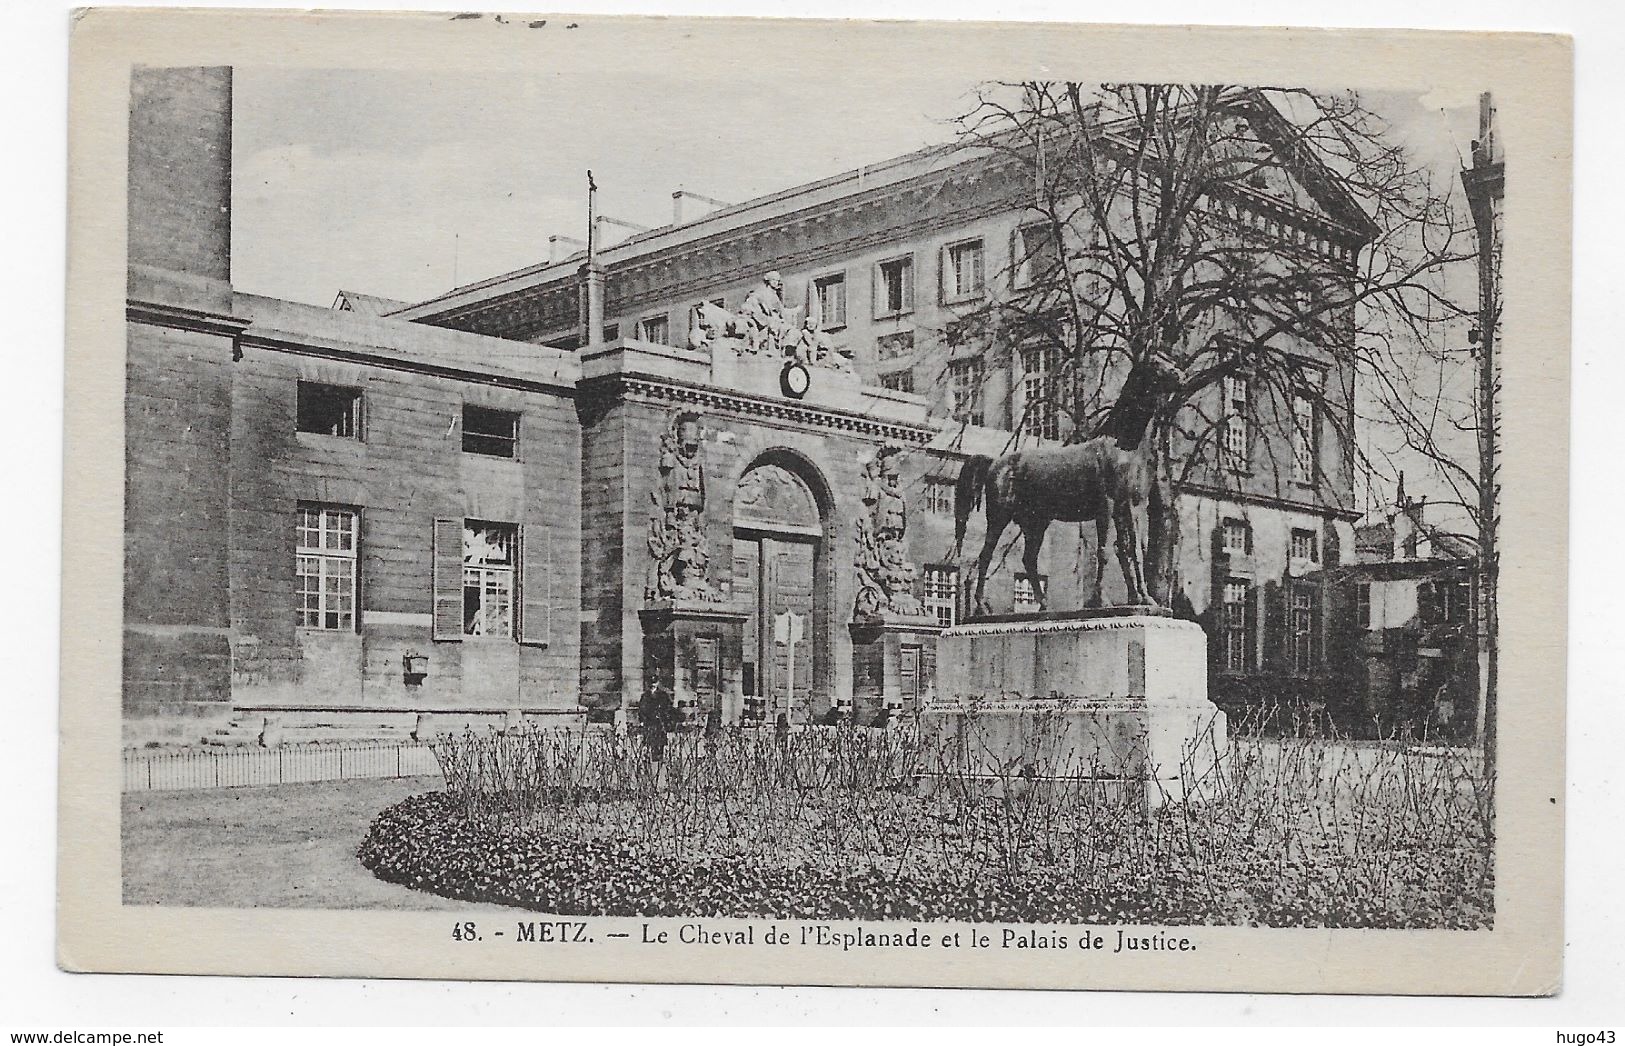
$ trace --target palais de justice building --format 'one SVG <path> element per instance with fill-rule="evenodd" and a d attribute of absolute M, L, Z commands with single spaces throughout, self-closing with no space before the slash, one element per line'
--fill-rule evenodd
<path fill-rule="evenodd" d="M 953 544 L 953 484 L 963 458 L 1068 437 L 1066 418 L 1030 400 L 1051 393 L 1054 361 L 1011 345 L 954 335 L 955 320 L 1021 276 L 1026 185 L 991 161 L 934 149 L 695 215 L 692 194 L 677 194 L 673 224 L 410 304 L 344 291 L 331 309 L 238 293 L 231 287 L 231 70 L 212 69 L 137 70 L 132 78 L 126 428 L 124 707 L 130 722 L 286 714 L 393 718 L 633 709 L 652 684 L 672 687 L 695 715 L 811 721 L 838 707 L 866 719 L 920 702 L 934 687 L 934 633 L 964 612 L 960 578 L 980 544 L 976 516 L 960 559 Z M 1181 492 L 1180 609 L 1208 627 L 1215 697 L 1300 685 L 1308 693 L 1340 649 L 1323 573 L 1352 547 L 1351 377 L 1324 353 L 1327 416 L 1308 419 L 1309 438 L 1278 455 L 1295 463 L 1290 483 L 1245 464 L 1282 436 L 1255 422 L 1244 382 L 1211 390 L 1216 410 L 1232 413 L 1229 456 L 1190 471 Z M 1329 265 L 1352 264 L 1361 226 L 1295 186 L 1240 194 L 1231 206 L 1323 245 Z M 1056 524 L 1040 561 L 1053 608 L 1077 607 L 1093 593 L 1093 528 Z M 1035 610 L 1016 550 L 996 561 L 989 587 L 995 610 Z"/>

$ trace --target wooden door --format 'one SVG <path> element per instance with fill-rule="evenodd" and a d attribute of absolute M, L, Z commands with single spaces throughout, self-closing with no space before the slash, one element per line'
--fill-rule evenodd
<path fill-rule="evenodd" d="M 771 643 L 764 644 L 763 661 L 771 664 L 769 690 L 773 715 L 793 707 L 804 710 L 809 707 L 815 660 L 813 582 L 815 543 L 765 538 L 762 543 L 765 584 L 761 624 Z M 786 611 L 799 619 L 799 634 L 792 645 L 782 631 L 775 635 L 774 624 Z"/>
<path fill-rule="evenodd" d="M 742 691 L 746 701 L 745 716 L 749 719 L 760 718 L 764 709 L 761 700 L 763 695 L 762 676 L 760 609 L 761 542 L 759 538 L 736 535 L 733 544 L 732 592 L 739 601 L 753 610 L 745 622 L 742 644 Z"/>

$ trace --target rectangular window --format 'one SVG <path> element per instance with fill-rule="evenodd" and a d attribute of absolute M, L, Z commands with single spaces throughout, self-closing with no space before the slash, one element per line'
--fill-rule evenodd
<path fill-rule="evenodd" d="M 669 317 L 665 314 L 660 314 L 643 318 L 639 324 L 639 337 L 641 341 L 664 345 L 670 344 L 669 333 Z"/>
<path fill-rule="evenodd" d="M 1249 555 L 1251 551 L 1251 533 L 1250 526 L 1245 520 L 1231 519 L 1226 519 L 1223 525 L 1223 548 L 1226 553 L 1233 555 Z"/>
<path fill-rule="evenodd" d="M 981 294 L 985 285 L 984 250 L 982 240 L 976 239 L 949 245 L 945 250 L 944 287 L 946 299 L 951 302 L 964 300 Z"/>
<path fill-rule="evenodd" d="M 950 627 L 955 623 L 959 589 L 957 568 L 950 565 L 927 565 L 924 569 L 923 585 L 924 595 L 923 602 L 928 612 L 935 616 L 939 624 Z"/>
<path fill-rule="evenodd" d="M 1296 528 L 1291 531 L 1290 542 L 1290 559 L 1318 562 L 1318 534 L 1313 530 Z"/>
<path fill-rule="evenodd" d="M 357 549 L 356 532 L 357 514 L 352 510 L 300 502 L 297 511 L 296 537 L 297 555 L 296 578 L 297 606 L 297 625 L 306 628 L 352 632 L 355 627 L 355 609 Z"/>
<path fill-rule="evenodd" d="M 1057 248 L 1056 235 L 1049 225 L 1036 224 L 1022 227 L 1015 234 L 1013 246 L 1013 285 L 1018 289 L 1025 289 L 1040 284 L 1050 284 L 1055 280 L 1060 270 L 1061 253 Z"/>
<path fill-rule="evenodd" d="M 1293 478 L 1297 483 L 1313 485 L 1316 481 L 1316 415 L 1314 402 L 1308 395 L 1294 395 L 1292 444 L 1293 456 Z"/>
<path fill-rule="evenodd" d="M 1023 349 L 1022 406 L 1022 430 L 1039 437 L 1054 440 L 1060 440 L 1061 405 L 1058 401 L 1060 388 L 1060 350 L 1053 346 Z"/>
<path fill-rule="evenodd" d="M 895 391 L 913 393 L 915 389 L 912 371 L 907 369 L 883 374 L 879 378 L 882 387 Z"/>
<path fill-rule="evenodd" d="M 463 634 L 467 636 L 509 637 L 513 635 L 517 530 L 516 525 L 465 519 L 463 530 Z"/>
<path fill-rule="evenodd" d="M 1357 625 L 1362 629 L 1369 629 L 1372 623 L 1371 608 L 1371 584 L 1362 583 L 1355 586 L 1355 604 Z"/>
<path fill-rule="evenodd" d="M 1225 583 L 1222 618 L 1224 668 L 1228 671 L 1237 672 L 1247 671 L 1250 667 L 1251 639 L 1248 628 L 1248 612 L 1251 586 L 1246 580 L 1230 579 Z"/>
<path fill-rule="evenodd" d="M 876 318 L 895 316 L 912 311 L 914 304 L 914 274 L 912 257 L 904 257 L 881 262 L 877 265 L 875 311 Z"/>
<path fill-rule="evenodd" d="M 602 340 L 605 342 L 613 342 L 620 338 L 620 329 L 618 324 L 607 324 L 602 329 Z"/>
<path fill-rule="evenodd" d="M 1015 575 L 1013 607 L 1016 613 L 1030 613 L 1039 611 L 1041 607 L 1030 576 L 1024 573 L 1019 573 Z M 1047 589 L 1048 579 L 1046 575 L 1038 575 L 1039 586 Z"/>
<path fill-rule="evenodd" d="M 1450 580 L 1441 580 L 1434 585 L 1437 601 L 1439 622 L 1447 624 L 1461 625 L 1470 623 L 1472 617 L 1471 610 L 1470 587 L 1462 582 Z"/>
<path fill-rule="evenodd" d="M 1248 428 L 1249 406 L 1249 392 L 1247 379 L 1233 376 L 1223 380 L 1224 416 L 1222 427 L 1222 455 L 1224 467 L 1232 471 L 1249 472 L 1249 435 Z"/>
<path fill-rule="evenodd" d="M 1293 587 L 1290 594 L 1289 617 L 1289 655 L 1293 673 L 1308 674 L 1314 670 L 1317 642 L 1319 608 L 1316 588 L 1311 585 L 1301 584 Z"/>
<path fill-rule="evenodd" d="M 300 380 L 297 385 L 297 431 L 353 439 L 359 439 L 361 430 L 362 391 L 358 388 L 326 384 Z"/>
<path fill-rule="evenodd" d="M 464 452 L 506 458 L 516 458 L 520 418 L 519 413 L 465 404 L 462 413 L 462 448 Z"/>
<path fill-rule="evenodd" d="M 951 361 L 949 369 L 952 414 L 955 419 L 967 424 L 980 426 L 985 423 L 983 404 L 983 388 L 985 380 L 985 363 L 980 357 Z"/>
<path fill-rule="evenodd" d="M 821 330 L 834 330 L 844 327 L 847 321 L 846 302 L 846 285 L 844 272 L 817 278 L 814 282 L 814 290 Z"/>
<path fill-rule="evenodd" d="M 887 360 L 911 356 L 915 346 L 914 331 L 910 330 L 883 335 L 876 339 L 876 353 L 879 360 Z"/>
<path fill-rule="evenodd" d="M 928 512 L 939 515 L 952 515 L 955 490 L 955 481 L 933 477 L 926 478 L 925 497 L 926 508 Z"/>

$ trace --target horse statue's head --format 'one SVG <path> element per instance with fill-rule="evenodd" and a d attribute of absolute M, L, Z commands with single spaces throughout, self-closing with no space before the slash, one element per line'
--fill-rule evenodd
<path fill-rule="evenodd" d="M 1153 348 L 1133 364 L 1117 399 L 1109 410 L 1102 432 L 1114 438 L 1122 448 L 1129 450 L 1137 449 L 1152 421 L 1161 414 L 1169 413 L 1179 405 L 1172 402 L 1182 389 L 1185 373 L 1171 354 L 1160 348 Z"/>

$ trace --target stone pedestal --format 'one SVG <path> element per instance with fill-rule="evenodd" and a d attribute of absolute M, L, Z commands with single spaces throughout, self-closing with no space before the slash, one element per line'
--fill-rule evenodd
<path fill-rule="evenodd" d="M 1144 809 L 1203 795 L 1217 783 L 1227 745 L 1226 716 L 1207 699 L 1206 637 L 1200 626 L 1155 609 L 1109 608 L 1103 611 L 990 617 L 945 630 L 938 641 L 938 694 L 921 715 L 926 752 L 921 784 L 928 789 L 967 782 L 995 794 L 1048 781 L 1075 787 L 1094 784 Z"/>
<path fill-rule="evenodd" d="M 937 641 L 943 627 L 931 616 L 907 617 L 888 615 L 862 618 L 848 625 L 852 641 L 853 685 L 851 706 L 842 710 L 842 715 L 851 714 L 858 725 L 873 724 L 899 714 L 919 712 L 936 695 Z"/>
<path fill-rule="evenodd" d="M 645 691 L 656 679 L 671 689 L 675 706 L 685 724 L 703 726 L 712 708 L 718 709 L 723 723 L 738 722 L 743 711 L 742 658 L 744 627 L 749 611 L 733 604 L 668 601 L 654 603 L 639 612 L 643 630 L 643 674 Z"/>

